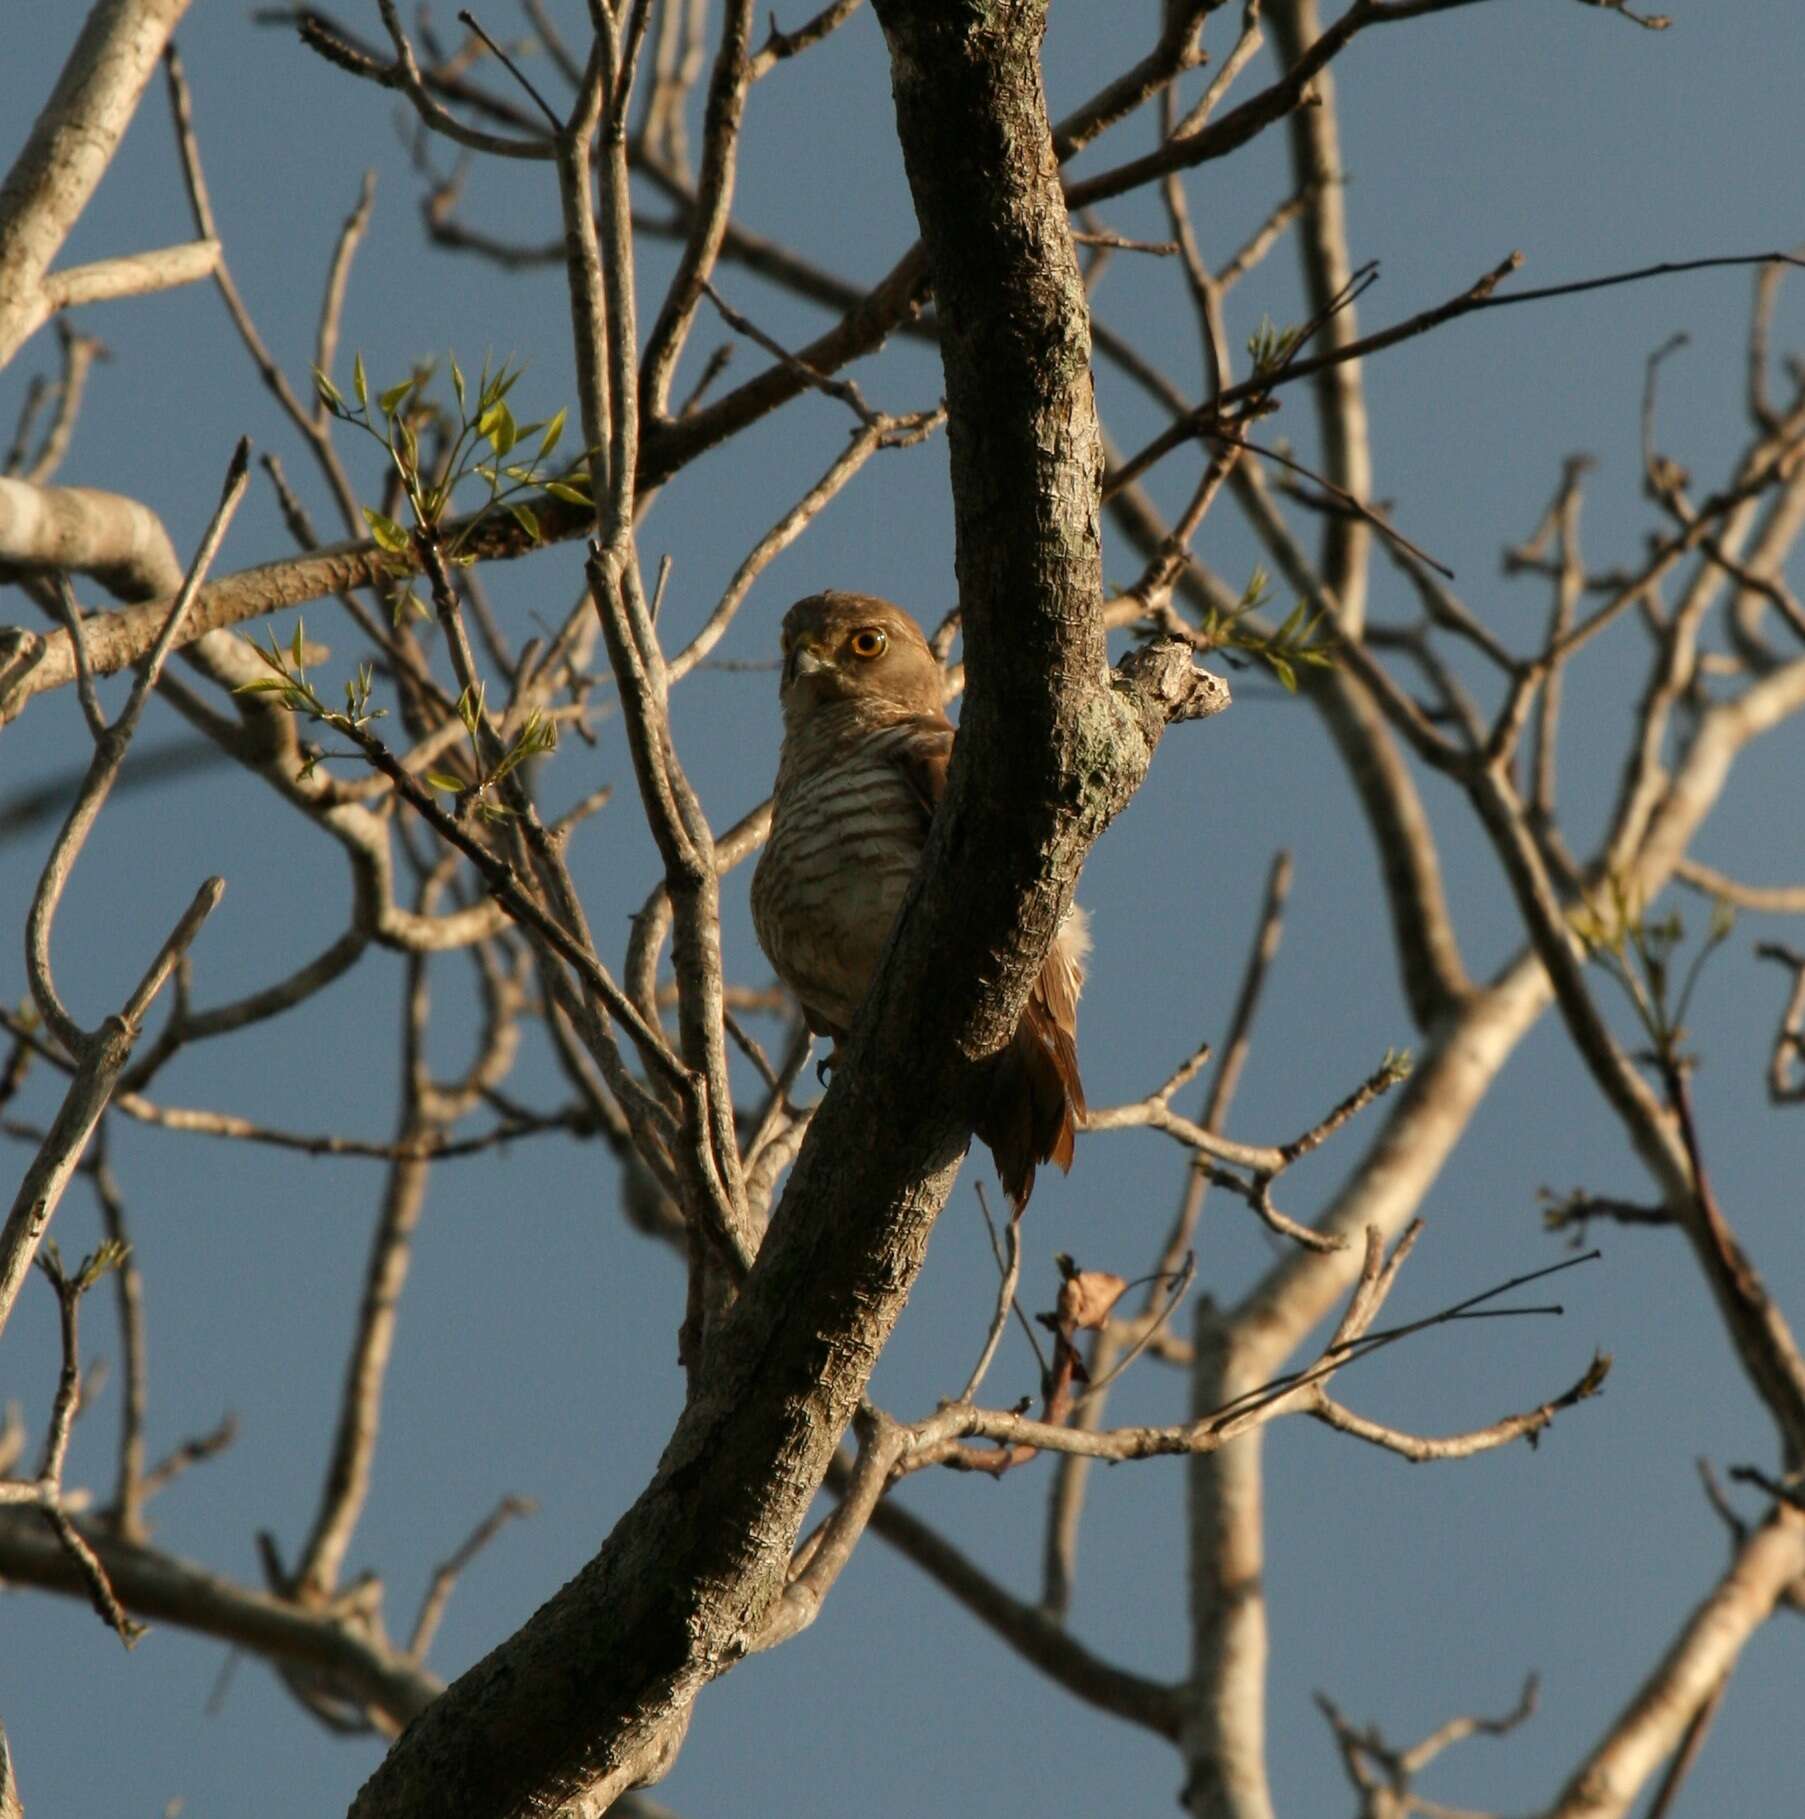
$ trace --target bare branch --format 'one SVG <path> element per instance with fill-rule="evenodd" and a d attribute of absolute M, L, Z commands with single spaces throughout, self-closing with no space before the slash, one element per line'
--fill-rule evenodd
<path fill-rule="evenodd" d="M 443 1685 L 338 1612 L 309 1613 L 277 1598 L 253 1591 L 170 1555 L 117 1539 L 98 1525 L 71 1518 L 70 1527 L 92 1551 L 122 1602 L 146 1619 L 170 1623 L 246 1647 L 270 1659 L 322 1671 L 366 1701 L 390 1731 L 398 1730 L 437 1696 Z M 0 1570 L 10 1582 L 85 1597 L 88 1589 L 75 1563 L 32 1511 L 0 1510 Z"/>
<path fill-rule="evenodd" d="M 511 138 L 473 127 L 453 115 L 437 100 L 424 79 L 412 45 L 402 25 L 394 0 L 378 0 L 379 10 L 395 52 L 395 62 L 386 69 L 358 69 L 355 65 L 335 58 L 343 66 L 401 91 L 428 127 L 470 149 L 509 159 L 546 160 L 553 156 L 552 138 Z M 314 38 L 315 48 L 324 47 Z"/>
<path fill-rule="evenodd" d="M 101 0 L 91 9 L 51 95 L 0 189 L 0 367 L 48 316 L 51 306 L 45 275 L 111 161 L 167 37 L 187 8 L 188 0 Z"/>
<path fill-rule="evenodd" d="M 1661 263 L 1615 274 L 1497 295 L 1495 286 L 1521 266 L 1522 254 L 1513 253 L 1455 298 L 1386 329 L 1361 338 L 1334 352 L 1289 362 L 1281 373 L 1248 380 L 1229 388 L 1183 423 L 1175 424 L 1120 467 L 1111 480 L 1117 488 L 1140 476 L 1169 450 L 1212 427 L 1220 411 L 1243 404 L 1264 393 L 1312 377 L 1329 368 L 1390 347 L 1462 316 L 1482 310 L 1581 294 L 1694 270 L 1783 263 L 1796 266 L 1805 262 L 1789 254 L 1775 252 Z M 1344 19 L 1361 9 L 1357 4 Z"/>
<path fill-rule="evenodd" d="M 1175 1737 L 1185 1717 L 1182 1690 L 1143 1678 L 1105 1660 L 1069 1634 L 1052 1616 L 1006 1591 L 913 1513 L 886 1499 L 873 1510 L 869 1527 L 923 1570 L 1012 1648 L 1064 1689 L 1085 1702 L 1164 1736 Z M 836 1467 L 829 1484 L 842 1482 L 841 1468 Z"/>
<path fill-rule="evenodd" d="M 83 266 L 65 268 L 46 277 L 43 287 L 44 305 L 49 314 L 103 302 L 153 294 L 204 280 L 217 274 L 222 251 L 216 241 L 199 240 L 138 254 L 118 256 Z"/>
<path fill-rule="evenodd" d="M 1743 882 L 1697 860 L 1685 857 L 1675 866 L 1675 875 L 1678 880 L 1705 895 L 1751 911 L 1776 914 L 1805 914 L 1805 885 L 1756 885 Z"/>
<path fill-rule="evenodd" d="M 969 1403 L 975 1395 L 988 1371 L 1014 1308 L 1021 1267 L 1020 1209 L 1012 1209 L 1004 1227 L 1005 1251 L 996 1304 L 981 1353 L 957 1400 Z"/>
<path fill-rule="evenodd" d="M 799 54 L 822 40 L 846 21 L 861 4 L 861 0 L 831 0 L 828 4 L 801 26 L 787 33 L 778 30 L 774 16 L 767 42 L 748 60 L 747 80 L 755 82 L 767 75 L 776 64 Z"/>
<path fill-rule="evenodd" d="M 64 1008 L 54 986 L 49 959 L 50 936 L 58 902 L 78 854 L 109 793 L 143 709 L 239 503 L 248 475 L 248 443 L 241 442 L 229 466 L 224 491 L 181 590 L 170 608 L 118 719 L 97 739 L 95 757 L 41 875 L 28 920 L 27 953 L 33 996 L 48 1028 L 71 1054 L 81 1054 L 85 1036 Z"/>
<path fill-rule="evenodd" d="M 1538 1702 L 1538 1680 L 1533 1674 L 1527 1680 L 1517 1708 L 1497 1719 L 1465 1714 L 1449 1720 L 1412 1747 L 1400 1748 L 1386 1743 L 1375 1726 L 1357 1728 L 1325 1693 L 1318 1692 L 1314 1699 L 1334 1733 L 1350 1782 L 1363 1795 L 1362 1819 L 1477 1819 L 1485 1816 L 1430 1801 L 1412 1790 L 1416 1775 L 1447 1748 L 1475 1736 L 1505 1737 L 1533 1716 Z"/>
<path fill-rule="evenodd" d="M 1610 1367 L 1610 1357 L 1601 1353 L 1571 1389 L 1529 1411 L 1505 1417 L 1482 1428 L 1440 1438 L 1423 1438 L 1360 1417 L 1333 1400 L 1318 1384 L 1308 1412 L 1326 1425 L 1415 1462 L 1468 1458 L 1526 1437 L 1533 1445 L 1536 1437 L 1560 1412 L 1600 1392 Z"/>
<path fill-rule="evenodd" d="M 79 796 L 44 866 L 27 923 L 27 969 L 39 1013 L 53 1036 L 77 1063 L 74 1079 L 52 1129 L 27 1172 L 0 1238 L 0 1329 L 5 1324 L 50 1219 L 136 1041 L 148 1006 L 224 891 L 222 879 L 206 882 L 123 1007 L 91 1032 L 82 1029 L 64 1008 L 51 975 L 49 948 L 56 907 L 73 864 L 119 770 L 136 724 L 182 621 L 231 520 L 248 475 L 248 444 L 241 443 L 233 456 L 222 497 L 181 590 L 117 720 L 97 738 L 95 755 Z"/>
<path fill-rule="evenodd" d="M 416 1662 L 425 1660 L 458 1578 L 511 1520 L 536 1515 L 538 1506 L 532 1498 L 509 1496 L 504 1498 L 454 1553 L 436 1567 L 421 1606 L 407 1650 L 408 1656 Z"/>
<path fill-rule="evenodd" d="M 702 161 L 690 231 L 663 306 L 650 332 L 640 372 L 640 406 L 652 422 L 667 417 L 670 390 L 688 333 L 718 256 L 731 211 L 741 117 L 751 76 L 748 60 L 754 0 L 726 0 L 722 10 L 721 37 L 708 93 Z"/>
<path fill-rule="evenodd" d="M 23 1504 L 33 1508 L 56 1537 L 96 1611 L 129 1650 L 144 1630 L 126 1615 L 98 1557 L 70 1520 L 63 1490 L 64 1467 L 73 1423 L 84 1399 L 79 1350 L 79 1302 L 101 1275 L 121 1262 L 123 1253 L 110 1241 L 86 1259 L 73 1274 L 64 1270 L 55 1242 L 47 1242 L 38 1262 L 58 1301 L 61 1342 L 61 1367 L 44 1441 L 42 1458 L 33 1480 L 0 1480 L 0 1507 Z"/>
<path fill-rule="evenodd" d="M 1768 1070 L 1768 1091 L 1773 1104 L 1790 1104 L 1805 1100 L 1805 957 L 1778 943 L 1759 944 L 1756 951 L 1760 957 L 1775 960 L 1793 969 L 1793 981 L 1775 1037 Z"/>
<path fill-rule="evenodd" d="M 1728 1572 L 1696 1608 L 1660 1662 L 1547 1811 L 1546 1819 L 1617 1819 L 1628 1812 L 1641 1787 L 1683 1739 L 1699 1711 L 1716 1696 L 1750 1637 L 1805 1568 L 1805 1513 L 1780 1504 L 1739 1548 Z"/>

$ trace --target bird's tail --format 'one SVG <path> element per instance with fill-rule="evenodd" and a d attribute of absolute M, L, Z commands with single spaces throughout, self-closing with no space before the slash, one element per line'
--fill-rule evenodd
<path fill-rule="evenodd" d="M 1031 1001 L 998 1068 L 995 1084 L 977 1133 L 992 1151 L 1002 1187 L 1018 1217 L 1031 1195 L 1039 1162 L 1051 1161 L 1068 1171 L 1073 1160 L 1076 1123 L 1087 1110 L 1071 1031 L 1050 1014 L 1038 995 Z"/>

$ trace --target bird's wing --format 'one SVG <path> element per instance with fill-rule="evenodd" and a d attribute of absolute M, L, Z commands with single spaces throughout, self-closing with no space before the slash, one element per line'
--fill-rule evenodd
<path fill-rule="evenodd" d="M 909 722 L 892 750 L 895 761 L 917 797 L 922 811 L 922 828 L 924 836 L 946 792 L 948 771 L 957 730 L 944 715 L 923 715 Z"/>
<path fill-rule="evenodd" d="M 1087 1111 L 1075 1048 L 1077 1006 L 1090 939 L 1083 911 L 1073 904 L 1062 924 L 1031 993 L 978 1132 L 993 1150 L 1004 1189 L 1018 1211 L 1027 1202 L 1038 1162 L 1050 1160 L 1069 1170 L 1073 1158 L 1076 1121 Z M 924 833 L 945 793 L 956 729 L 942 716 L 923 716 L 895 748 L 896 759 L 922 803 Z"/>

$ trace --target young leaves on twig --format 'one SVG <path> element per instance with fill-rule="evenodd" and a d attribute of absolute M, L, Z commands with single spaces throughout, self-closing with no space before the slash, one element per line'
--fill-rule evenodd
<path fill-rule="evenodd" d="M 241 694 L 257 693 L 278 696 L 281 706 L 346 734 L 362 728 L 387 712 L 370 706 L 374 680 L 373 666 L 364 663 L 344 685 L 344 711 L 329 709 L 307 675 L 303 659 L 305 647 L 304 623 L 298 615 L 290 644 L 285 650 L 271 628 L 268 649 L 247 638 L 243 640 L 272 673 L 240 685 L 234 692 Z M 311 776 L 324 752 L 309 751 L 299 774 L 303 780 Z"/>
<path fill-rule="evenodd" d="M 1236 606 L 1226 611 L 1211 608 L 1204 616 L 1200 629 L 1204 648 L 1244 653 L 1266 664 L 1287 692 L 1297 692 L 1297 666 L 1333 667 L 1333 634 L 1324 628 L 1324 613 L 1310 614 L 1306 602 L 1299 601 L 1277 630 L 1269 633 L 1247 623 L 1248 616 L 1268 602 L 1268 578 L 1264 569 L 1255 567 Z"/>
<path fill-rule="evenodd" d="M 433 789 L 464 797 L 473 813 L 483 820 L 500 821 L 511 812 L 499 799 L 499 784 L 526 760 L 552 752 L 557 747 L 556 725 L 538 710 L 530 711 L 493 766 L 485 769 L 481 761 L 483 746 L 478 733 L 486 714 L 485 691 L 481 683 L 465 690 L 457 702 L 457 713 L 471 739 L 477 766 L 477 781 L 473 784 L 456 774 L 435 770 L 426 772 L 425 780 Z"/>
<path fill-rule="evenodd" d="M 1722 898 L 1715 900 L 1705 938 L 1675 988 L 1675 965 L 1686 931 L 1677 911 L 1651 921 L 1644 906 L 1615 876 L 1608 881 L 1605 895 L 1579 907 L 1569 916 L 1570 927 L 1588 951 L 1623 987 L 1649 1040 L 1652 1059 L 1662 1069 L 1683 1065 L 1684 1019 L 1704 965 L 1734 931 L 1735 908 Z"/>
<path fill-rule="evenodd" d="M 525 368 L 504 362 L 492 371 L 486 360 L 473 389 L 454 355 L 448 357 L 453 406 L 439 405 L 428 394 L 435 370 L 427 364 L 372 398 L 361 354 L 353 363 L 353 403 L 348 403 L 327 375 L 315 369 L 316 392 L 332 416 L 361 430 L 383 445 L 400 481 L 417 531 L 436 531 L 446 521 L 457 488 L 471 479 L 487 485 L 487 500 L 458 533 L 444 541 L 444 557 L 455 564 L 470 561 L 463 547 L 492 510 L 506 510 L 532 542 L 540 538 L 539 518 L 526 496 L 540 492 L 570 503 L 588 505 L 586 451 L 555 471 L 548 466 L 566 428 L 567 412 L 561 407 L 547 420 L 519 424 L 507 399 Z M 374 541 L 388 553 L 405 557 L 410 551 L 410 530 L 368 506 L 363 513 Z M 440 451 L 430 459 L 422 458 L 421 433 L 436 429 Z M 520 451 L 537 438 L 537 446 L 524 459 Z"/>

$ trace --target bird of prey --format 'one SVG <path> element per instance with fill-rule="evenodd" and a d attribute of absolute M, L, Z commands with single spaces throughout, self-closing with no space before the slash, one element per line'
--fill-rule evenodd
<path fill-rule="evenodd" d="M 839 1041 L 846 1036 L 875 975 L 889 932 L 915 873 L 946 781 L 956 730 L 943 711 L 943 674 L 917 622 L 901 608 L 870 595 L 834 591 L 808 597 L 792 607 L 783 621 L 781 698 L 784 726 L 770 837 L 752 880 L 751 902 L 758 938 L 779 977 L 799 1001 L 810 1029 Z M 1076 1120 L 1086 1111 L 1075 1051 L 1076 1010 L 1089 943 L 1085 914 L 1074 905 L 1065 915 L 975 1128 L 995 1156 L 1000 1181 L 1018 1215 L 1027 1202 L 1040 1161 L 1071 1167 Z"/>

